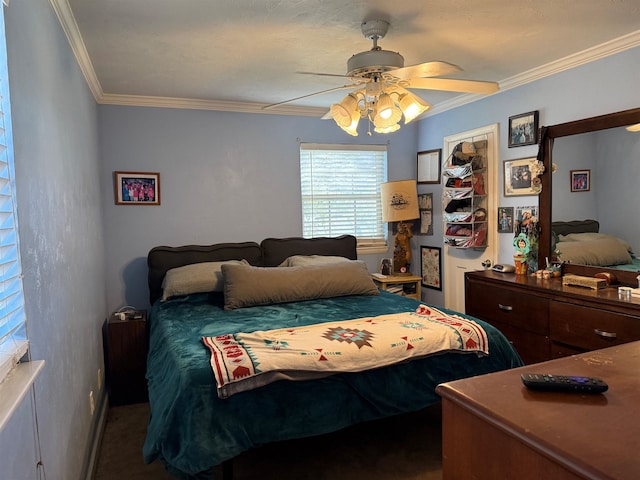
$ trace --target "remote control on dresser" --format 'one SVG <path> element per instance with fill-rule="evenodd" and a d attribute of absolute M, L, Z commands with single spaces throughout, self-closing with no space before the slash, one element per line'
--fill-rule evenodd
<path fill-rule="evenodd" d="M 530 373 L 521 375 L 522 381 L 528 389 L 564 392 L 587 393 L 601 393 L 607 391 L 608 385 L 600 378 L 570 375 L 555 375 L 547 374 Z"/>

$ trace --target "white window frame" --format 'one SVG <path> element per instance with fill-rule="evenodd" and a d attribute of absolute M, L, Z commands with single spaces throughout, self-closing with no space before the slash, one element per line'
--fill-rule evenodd
<path fill-rule="evenodd" d="M 322 236 L 334 237 L 345 234 L 354 235 L 357 239 L 357 253 L 381 253 L 388 251 L 387 236 L 388 232 L 382 219 L 382 208 L 380 196 L 380 184 L 387 181 L 387 145 L 352 145 L 300 143 L 300 166 L 303 236 L 308 238 Z M 338 179 L 344 180 L 346 189 L 352 188 L 351 192 L 331 190 L 328 186 L 335 186 Z M 337 213 L 332 220 L 330 211 L 333 206 L 337 206 L 337 211 L 346 214 L 338 219 Z M 353 202 L 353 207 L 345 207 L 345 200 Z M 323 217 L 329 216 L 329 224 L 321 222 Z M 357 182 L 357 184 L 347 185 L 347 179 Z M 357 177 L 351 174 L 358 171 Z"/>
<path fill-rule="evenodd" d="M 0 382 L 5 379 L 18 362 L 28 351 L 28 345 L 18 232 L 15 191 L 15 175 L 10 105 L 6 43 L 4 27 L 4 9 L 0 8 L 1 21 L 0 32 L 0 93 L 1 97 L 0 108 Z"/>

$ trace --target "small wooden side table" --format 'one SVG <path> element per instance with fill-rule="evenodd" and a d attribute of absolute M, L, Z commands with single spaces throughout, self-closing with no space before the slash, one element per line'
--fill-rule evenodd
<path fill-rule="evenodd" d="M 407 275 L 389 275 L 383 276 L 371 275 L 374 282 L 380 289 L 419 300 L 421 300 L 421 279 L 419 276 Z"/>
<path fill-rule="evenodd" d="M 148 398 L 146 378 L 146 360 L 148 347 L 147 332 L 147 310 L 141 310 L 127 313 L 126 317 L 122 320 L 114 314 L 110 316 L 107 323 L 107 383 L 111 405 L 121 405 L 146 402 Z"/>

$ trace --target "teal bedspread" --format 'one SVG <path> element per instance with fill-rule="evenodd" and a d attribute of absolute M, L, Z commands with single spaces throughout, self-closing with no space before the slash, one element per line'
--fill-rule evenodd
<path fill-rule="evenodd" d="M 160 458 L 170 473 L 180 478 L 211 478 L 213 467 L 253 447 L 276 441 L 316 435 L 338 430 L 356 423 L 419 410 L 439 401 L 435 388 L 439 383 L 490 372 L 521 366 L 521 359 L 501 333 L 490 325 L 480 321 L 489 338 L 489 356 L 481 357 L 467 353 L 448 353 L 359 373 L 339 374 L 312 381 L 279 381 L 252 391 L 240 393 L 226 399 L 217 398 L 215 381 L 209 364 L 210 354 L 200 337 L 244 331 L 248 332 L 416 310 L 419 301 L 381 291 L 381 296 L 351 296 L 223 311 L 221 294 L 198 294 L 154 304 L 150 318 L 150 333 L 147 372 L 151 413 L 143 450 L 144 460 L 148 463 Z"/>

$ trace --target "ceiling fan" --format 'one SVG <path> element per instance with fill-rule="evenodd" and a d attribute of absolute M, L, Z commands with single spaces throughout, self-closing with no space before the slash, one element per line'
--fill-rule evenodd
<path fill-rule="evenodd" d="M 412 93 L 407 89 L 421 89 L 488 94 L 499 90 L 496 82 L 464 80 L 445 78 L 432 78 L 462 72 L 461 68 L 450 63 L 439 61 L 433 61 L 405 67 L 403 57 L 399 53 L 381 49 L 376 42 L 388 33 L 389 23 L 383 20 L 374 20 L 363 21 L 361 28 L 363 35 L 373 41 L 373 49 L 355 54 L 347 61 L 347 74 L 343 75 L 309 72 L 297 72 L 303 74 L 330 76 L 348 78 L 352 83 L 309 94 L 262 107 L 268 109 L 309 97 L 346 89 L 355 89 L 339 103 L 331 105 L 330 110 L 323 118 L 333 118 L 340 127 L 351 135 L 357 136 L 357 124 L 361 118 L 369 118 L 378 133 L 390 133 L 400 128 L 398 123 L 404 114 L 405 125 L 432 106 Z"/>

